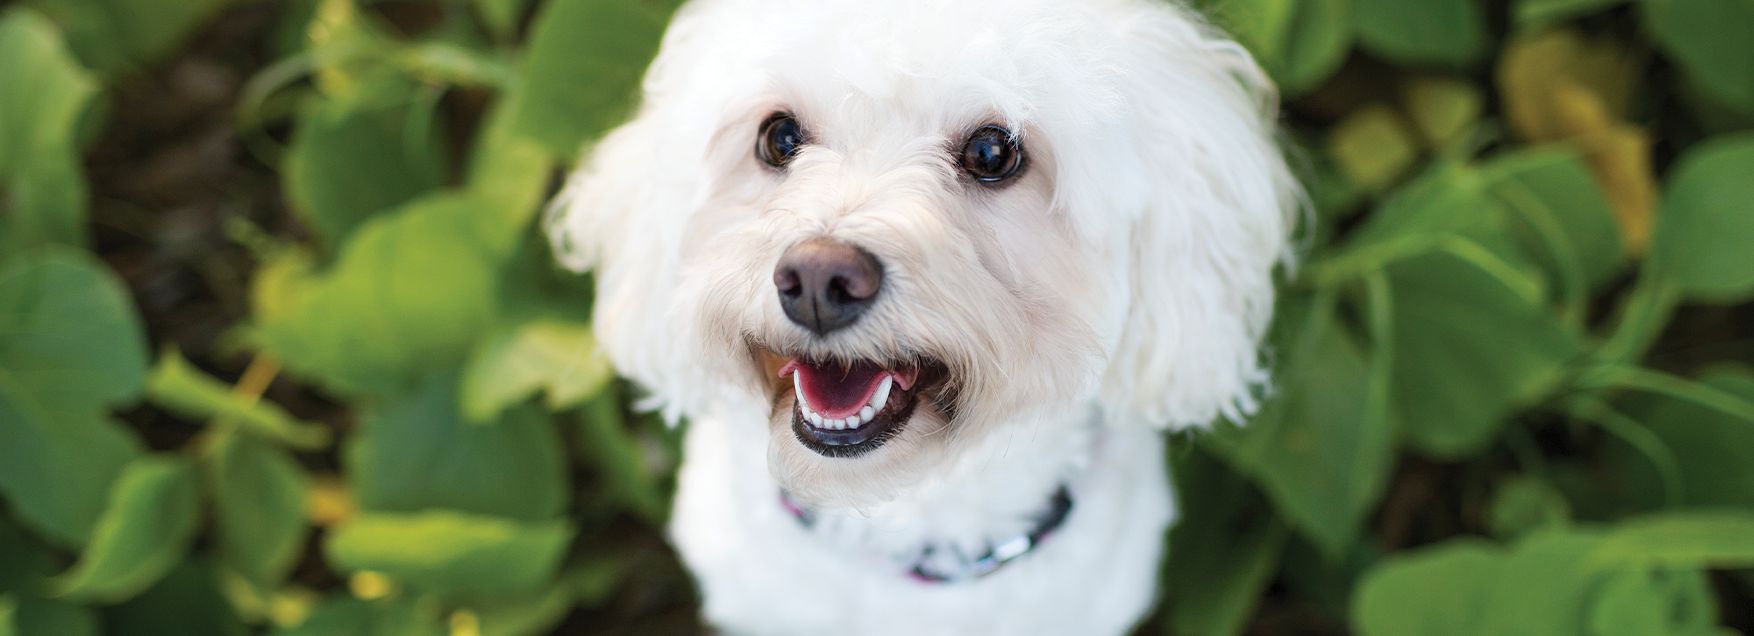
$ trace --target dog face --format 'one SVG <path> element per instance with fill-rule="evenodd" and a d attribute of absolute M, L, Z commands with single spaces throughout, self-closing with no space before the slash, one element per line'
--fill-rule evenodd
<path fill-rule="evenodd" d="M 1248 56 L 1177 8 L 1153 0 L 897 2 L 700 0 L 680 11 L 646 80 L 644 103 L 635 119 L 603 140 L 551 212 L 550 231 L 564 260 L 597 271 L 596 329 L 610 358 L 675 414 L 758 412 L 768 421 L 770 465 L 782 486 L 807 503 L 865 505 L 891 498 L 993 439 L 1006 426 L 1078 425 L 1092 410 L 1118 425 L 1190 425 L 1245 412 L 1264 377 L 1256 347 L 1271 310 L 1273 268 L 1285 257 L 1297 190 L 1271 138 L 1271 91 Z"/>

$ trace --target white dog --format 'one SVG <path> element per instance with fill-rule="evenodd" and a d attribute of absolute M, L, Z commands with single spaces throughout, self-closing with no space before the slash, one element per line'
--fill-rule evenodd
<path fill-rule="evenodd" d="M 1265 378 L 1258 344 L 1272 311 L 1275 269 L 1287 259 L 1300 195 L 1274 139 L 1274 91 L 1248 55 L 1181 6 L 1155 0 L 695 0 L 677 13 L 645 81 L 638 116 L 602 140 L 551 211 L 549 231 L 567 264 L 596 272 L 595 325 L 603 348 L 622 373 L 648 388 L 667 415 L 690 420 L 671 537 L 703 590 L 705 619 L 727 632 L 762 634 L 1089 634 L 1125 632 L 1151 607 L 1171 505 L 1161 431 L 1247 415 Z"/>

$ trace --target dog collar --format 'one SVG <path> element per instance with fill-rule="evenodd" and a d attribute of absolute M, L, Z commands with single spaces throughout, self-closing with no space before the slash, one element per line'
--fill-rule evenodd
<path fill-rule="evenodd" d="M 1055 492 L 1046 508 L 1036 516 L 1035 522 L 1028 531 L 1002 540 L 991 542 L 977 555 L 968 555 L 955 545 L 924 544 L 905 565 L 907 576 L 919 582 L 937 584 L 970 581 L 984 577 L 1031 552 L 1064 523 L 1071 510 L 1073 502 L 1068 488 L 1062 484 Z M 805 529 L 811 528 L 816 520 L 815 515 L 795 501 L 782 489 L 780 493 L 780 504 Z"/>

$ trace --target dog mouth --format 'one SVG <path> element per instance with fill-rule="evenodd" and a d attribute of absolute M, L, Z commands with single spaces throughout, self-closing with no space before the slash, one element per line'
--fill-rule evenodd
<path fill-rule="evenodd" d="M 805 356 L 786 356 L 761 349 L 762 366 L 775 377 L 775 410 L 789 407 L 792 432 L 801 445 L 826 457 L 854 457 L 874 451 L 905 428 L 922 399 L 944 402 L 942 389 L 946 375 L 942 364 L 931 359 L 890 362 L 870 360 L 838 361 L 820 360 Z"/>

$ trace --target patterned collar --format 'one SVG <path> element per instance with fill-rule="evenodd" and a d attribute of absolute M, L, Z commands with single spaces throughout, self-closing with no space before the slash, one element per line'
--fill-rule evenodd
<path fill-rule="evenodd" d="M 1062 485 L 1055 492 L 1045 509 L 1035 517 L 1035 522 L 1027 532 L 998 541 L 989 543 L 980 554 L 971 556 L 955 545 L 924 544 L 906 565 L 908 577 L 923 583 L 943 584 L 970 581 L 984 577 L 1034 550 L 1065 522 L 1071 510 L 1073 503 L 1068 487 Z M 782 489 L 779 496 L 782 507 L 806 529 L 813 527 L 817 518 L 813 512 L 802 507 Z"/>

